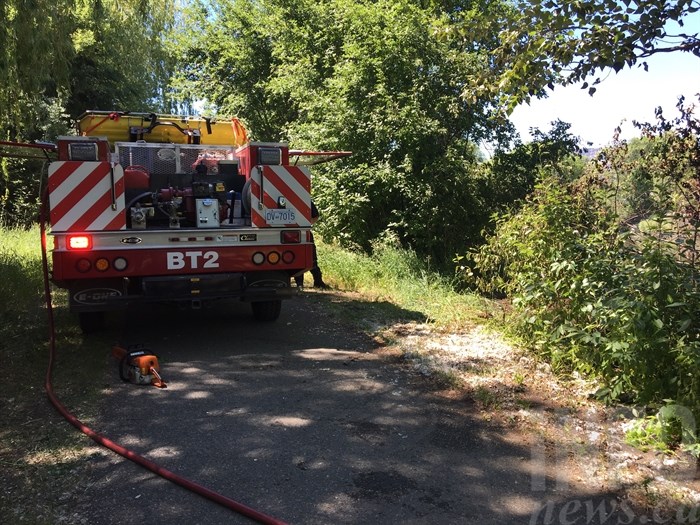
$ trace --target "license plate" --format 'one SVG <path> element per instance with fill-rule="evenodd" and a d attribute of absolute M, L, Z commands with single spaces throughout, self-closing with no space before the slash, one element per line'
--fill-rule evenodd
<path fill-rule="evenodd" d="M 296 214 L 294 210 L 288 209 L 265 209 L 265 222 L 269 225 L 277 225 L 296 224 Z"/>

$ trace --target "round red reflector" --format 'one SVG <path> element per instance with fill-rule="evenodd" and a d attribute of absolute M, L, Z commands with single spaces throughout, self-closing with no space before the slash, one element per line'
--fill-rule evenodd
<path fill-rule="evenodd" d="M 87 259 L 79 259 L 76 263 L 76 270 L 79 272 L 84 273 L 88 272 L 91 268 L 92 266 L 91 262 Z"/>
<path fill-rule="evenodd" d="M 283 262 L 287 264 L 291 264 L 294 261 L 295 257 L 294 253 L 290 251 L 284 251 L 282 254 L 282 258 Z"/>

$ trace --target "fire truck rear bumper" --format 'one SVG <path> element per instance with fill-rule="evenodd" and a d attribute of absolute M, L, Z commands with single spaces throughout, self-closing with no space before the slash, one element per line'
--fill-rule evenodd
<path fill-rule="evenodd" d="M 137 281 L 127 279 L 107 280 L 74 283 L 69 286 L 70 310 L 76 312 L 112 310 L 123 308 L 130 304 L 142 302 L 197 302 L 217 299 L 234 298 L 250 302 L 286 299 L 299 294 L 299 288 L 289 286 L 289 278 L 285 275 L 272 274 L 264 276 L 252 276 L 241 273 L 226 273 L 183 276 L 151 277 L 141 279 Z"/>

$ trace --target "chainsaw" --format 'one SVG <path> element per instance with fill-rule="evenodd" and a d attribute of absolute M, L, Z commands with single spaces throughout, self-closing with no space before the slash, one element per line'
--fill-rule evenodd
<path fill-rule="evenodd" d="M 166 388 L 167 385 L 160 376 L 159 371 L 158 357 L 149 350 L 141 345 L 133 345 L 126 349 L 120 346 L 115 345 L 112 350 L 112 355 L 119 360 L 119 371 L 120 377 L 123 381 L 141 385 L 151 385 L 161 388 Z"/>

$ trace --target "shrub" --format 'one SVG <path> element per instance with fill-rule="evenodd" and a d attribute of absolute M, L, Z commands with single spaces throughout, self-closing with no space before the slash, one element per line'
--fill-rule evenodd
<path fill-rule="evenodd" d="M 698 235 L 700 227 L 696 189 L 700 178 L 700 144 L 691 126 L 683 127 L 685 117 L 671 126 L 663 119 L 656 128 L 643 127 L 653 159 L 642 157 L 649 186 L 657 189 L 646 196 L 643 221 L 637 217 L 641 209 L 619 205 L 639 197 L 620 183 L 620 176 L 629 176 L 632 168 L 642 166 L 626 156 L 626 145 L 620 142 L 604 153 L 581 180 L 567 184 L 554 173 L 538 185 L 532 197 L 521 210 L 498 217 L 496 231 L 484 246 L 470 254 L 475 270 L 467 277 L 483 291 L 504 293 L 513 298 L 513 329 L 560 370 L 575 370 L 597 376 L 606 384 L 598 394 L 608 400 L 625 400 L 660 405 L 670 400 L 688 407 L 700 417 L 700 321 L 700 288 L 698 284 Z"/>

